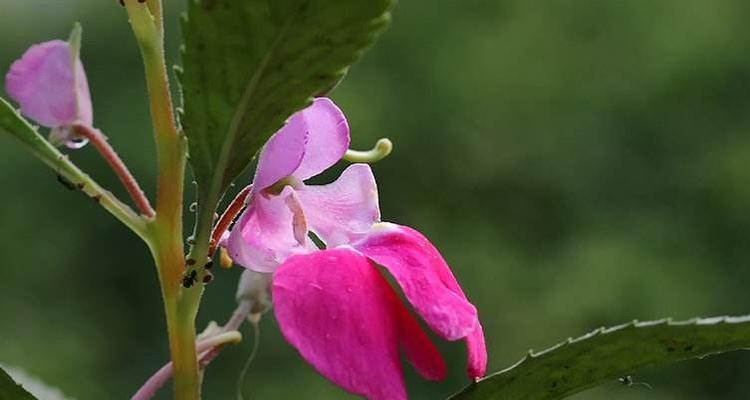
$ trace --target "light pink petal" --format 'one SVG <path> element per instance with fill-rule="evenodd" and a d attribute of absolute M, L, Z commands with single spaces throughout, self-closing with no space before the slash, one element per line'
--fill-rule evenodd
<path fill-rule="evenodd" d="M 467 353 L 468 362 L 467 371 L 469 378 L 473 380 L 483 377 L 486 373 L 488 359 L 483 329 L 478 320 L 474 331 L 466 337 Z"/>
<path fill-rule="evenodd" d="M 346 390 L 373 400 L 402 400 L 407 399 L 399 356 L 399 340 L 398 315 L 394 310 L 390 296 L 395 296 L 388 284 L 368 259 L 351 249 L 339 248 L 290 257 L 274 274 L 272 295 L 276 317 L 282 333 L 288 342 L 297 349 L 302 357 L 316 368 L 319 373 Z"/>
<path fill-rule="evenodd" d="M 307 252 L 312 247 L 311 243 L 300 244 L 295 236 L 294 227 L 295 215 L 289 207 L 288 200 L 293 194 L 292 187 L 286 187 L 279 195 L 253 194 L 247 208 L 231 232 L 226 243 L 231 258 L 238 264 L 258 272 L 273 272 L 289 255 Z"/>
<path fill-rule="evenodd" d="M 301 163 L 293 175 L 301 180 L 309 178 L 319 174 L 332 166 L 342 158 L 348 149 L 350 143 L 349 126 L 343 113 L 329 98 L 316 98 L 310 106 L 301 112 L 307 131 L 307 142 L 304 156 Z"/>
<path fill-rule="evenodd" d="M 91 101 L 86 76 L 80 60 L 74 60 L 69 43 L 56 40 L 35 45 L 28 49 L 21 58 L 13 63 L 6 77 L 5 83 L 7 92 L 21 107 L 21 112 L 41 125 L 52 128 L 68 125 L 78 121 L 90 125 L 92 121 Z"/>
<path fill-rule="evenodd" d="M 307 125 L 301 111 L 294 114 L 280 130 L 273 135 L 265 145 L 259 156 L 258 162 L 253 183 L 253 191 L 258 193 L 290 175 L 299 167 L 304 155 L 307 138 Z"/>
<path fill-rule="evenodd" d="M 307 185 L 300 188 L 296 193 L 304 209 L 308 225 L 321 239 L 329 247 L 335 247 L 342 244 L 351 243 L 365 236 L 375 222 L 379 221 L 380 217 L 378 199 L 377 186 L 370 167 L 365 164 L 353 164 L 347 168 L 337 180 L 331 184 L 317 186 Z"/>
<path fill-rule="evenodd" d="M 276 183 L 285 177 L 293 176 L 301 180 L 317 175 L 340 160 L 348 149 L 349 143 L 349 129 L 344 115 L 332 101 L 326 98 L 316 98 L 310 106 L 292 115 L 284 126 L 272 136 L 261 152 L 254 180 L 255 191 L 260 191 Z"/>
<path fill-rule="evenodd" d="M 457 340 L 465 337 L 473 331 L 478 321 L 476 308 L 466 298 L 445 261 L 435 247 L 420 233 L 410 228 L 388 223 L 375 224 L 371 234 L 353 246 L 390 272 L 416 311 L 434 331 L 447 340 Z"/>
<path fill-rule="evenodd" d="M 75 59 L 76 87 L 77 105 L 78 109 L 77 113 L 78 121 L 89 126 L 93 126 L 93 108 L 86 72 L 80 59 Z"/>

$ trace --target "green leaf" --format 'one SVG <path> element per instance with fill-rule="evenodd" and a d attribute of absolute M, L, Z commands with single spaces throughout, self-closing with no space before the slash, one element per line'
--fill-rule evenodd
<path fill-rule="evenodd" d="M 750 348 L 750 316 L 737 317 L 722 317 L 675 322 L 664 320 L 645 322 L 634 322 L 610 328 L 602 328 L 576 339 L 571 339 L 538 353 L 531 352 L 516 364 L 504 370 L 487 377 L 453 396 L 451 400 L 475 400 L 560 399 L 607 381 L 611 381 L 629 374 L 640 367 L 661 365 L 678 361 L 703 357 L 724 352 Z"/>
<path fill-rule="evenodd" d="M 18 384 L 0 367 L 0 400 L 36 400 L 36 398 L 26 391 L 22 386 Z"/>
<path fill-rule="evenodd" d="M 210 202 L 201 206 L 213 207 L 230 183 L 247 167 L 258 150 L 273 133 L 280 128 L 289 116 L 309 104 L 312 96 L 334 86 L 344 75 L 347 69 L 375 40 L 388 24 L 394 0 L 190 0 L 187 15 L 183 20 L 184 49 L 182 54 L 183 70 L 177 70 L 184 96 L 184 108 L 180 120 L 189 141 L 190 160 L 199 188 L 199 200 Z"/>

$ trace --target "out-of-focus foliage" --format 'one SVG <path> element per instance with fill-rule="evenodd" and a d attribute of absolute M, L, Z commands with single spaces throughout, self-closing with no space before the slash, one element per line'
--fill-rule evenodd
<path fill-rule="evenodd" d="M 747 313 L 750 309 L 750 242 L 750 30 L 748 1 L 648 0 L 478 0 L 400 1 L 391 28 L 334 93 L 335 99 L 348 114 L 356 147 L 367 148 L 381 135 L 395 141 L 394 154 L 375 166 L 384 218 L 414 226 L 426 233 L 443 252 L 484 319 L 493 371 L 510 366 L 531 347 L 540 349 L 595 328 L 629 320 Z M 0 136 L 0 247 L 4 263 L 0 296 L 0 361 L 23 368 L 78 399 L 125 398 L 166 359 L 168 353 L 158 289 L 148 253 L 135 237 L 86 198 L 57 184 L 54 173 L 23 152 L 12 138 Z M 96 120 L 148 190 L 154 187 L 154 163 L 140 62 L 124 13 L 114 0 L 26 0 L 4 2 L 0 19 L 0 67 L 2 71 L 33 42 L 66 37 L 74 20 L 82 21 L 86 33 L 82 51 L 92 88 Z M 613 383 L 573 398 L 682 399 L 742 399 L 750 390 L 750 356 L 741 352 L 634 376 L 655 389 Z M 270 315 L 262 324 L 262 347 L 245 389 L 256 398 L 351 398 L 315 374 L 282 339 Z M 231 398 L 237 373 L 249 351 L 249 343 L 223 353 L 206 375 L 206 399 Z M 444 398 L 465 384 L 462 345 L 442 345 L 452 369 L 447 383 L 424 383 L 407 370 L 410 392 L 415 399 Z M 218 271 L 199 316 L 200 324 L 229 317 L 238 271 Z M 77 163 L 107 187 L 121 194 L 116 180 L 90 148 L 71 155 Z M 178 14 L 184 4 L 168 1 L 169 59 L 177 62 Z"/>

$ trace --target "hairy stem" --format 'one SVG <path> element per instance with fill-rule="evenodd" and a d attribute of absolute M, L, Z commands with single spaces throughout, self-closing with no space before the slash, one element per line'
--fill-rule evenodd
<path fill-rule="evenodd" d="M 143 60 L 158 158 L 158 168 L 156 214 L 154 226 L 156 240 L 152 248 L 157 266 L 165 309 L 171 354 L 174 367 L 174 388 L 175 398 L 181 400 L 200 400 L 200 382 L 195 344 L 195 319 L 199 302 L 195 300 L 202 289 L 202 285 L 194 285 L 192 289 L 182 288 L 181 284 L 185 266 L 182 219 L 186 147 L 185 138 L 177 128 L 170 91 L 163 45 L 162 16 L 162 0 L 149 0 L 145 3 L 135 0 L 124 0 L 133 31 L 138 42 Z"/>
<path fill-rule="evenodd" d="M 154 218 L 155 212 L 140 186 L 127 167 L 115 151 L 109 144 L 106 138 L 100 131 L 82 124 L 77 124 L 72 127 L 77 134 L 88 139 L 116 174 L 141 213 L 149 218 Z"/>

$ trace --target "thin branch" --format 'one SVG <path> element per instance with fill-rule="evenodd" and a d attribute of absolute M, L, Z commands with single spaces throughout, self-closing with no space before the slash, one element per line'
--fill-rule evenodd
<path fill-rule="evenodd" d="M 155 213 L 149 201 L 137 181 L 130 172 L 126 165 L 108 142 L 105 136 L 98 130 L 82 124 L 76 124 L 72 127 L 78 135 L 87 139 L 96 149 L 113 170 L 142 214 L 150 218 L 154 217 Z"/>

